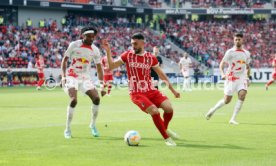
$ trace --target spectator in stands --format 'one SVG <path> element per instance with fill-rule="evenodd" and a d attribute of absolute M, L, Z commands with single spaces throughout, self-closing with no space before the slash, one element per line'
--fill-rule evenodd
<path fill-rule="evenodd" d="M 12 67 L 8 67 L 7 72 L 7 86 L 9 87 L 13 86 L 13 72 L 11 68 Z"/>

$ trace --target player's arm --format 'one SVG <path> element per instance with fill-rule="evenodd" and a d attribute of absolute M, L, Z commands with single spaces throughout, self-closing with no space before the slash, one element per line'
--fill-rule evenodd
<path fill-rule="evenodd" d="M 62 60 L 61 64 L 62 78 L 60 86 L 63 87 L 65 86 L 66 80 L 65 78 L 66 76 L 67 63 L 69 58 L 66 56 L 64 56 Z"/>
<path fill-rule="evenodd" d="M 98 78 L 101 82 L 103 79 L 103 71 L 102 66 L 99 62 L 99 64 L 96 64 L 97 74 L 98 74 Z"/>
<path fill-rule="evenodd" d="M 165 82 L 171 91 L 175 96 L 176 98 L 180 98 L 180 93 L 179 93 L 174 89 L 172 85 L 169 81 L 169 80 L 166 75 L 162 70 L 160 67 L 161 66 L 155 66 L 151 68 L 157 73 L 157 74 L 161 80 Z"/>
<path fill-rule="evenodd" d="M 159 51 L 158 47 L 154 46 L 153 49 L 153 55 L 157 57 L 159 53 Z"/>
<path fill-rule="evenodd" d="M 249 64 L 246 65 L 247 73 L 248 78 L 250 78 L 251 74 L 251 69 Z"/>
<path fill-rule="evenodd" d="M 272 65 L 274 68 L 276 66 L 275 61 L 276 60 L 273 60 Z"/>
<path fill-rule="evenodd" d="M 110 46 L 107 40 L 103 40 L 102 46 L 105 50 L 107 55 L 108 65 L 109 65 L 109 69 L 112 70 L 119 67 L 120 66 L 124 64 L 122 60 L 120 60 L 120 59 L 114 62 L 111 56 L 111 51 Z"/>
<path fill-rule="evenodd" d="M 192 68 L 193 66 L 191 61 L 189 64 L 189 68 Z"/>
<path fill-rule="evenodd" d="M 62 60 L 61 65 L 62 77 L 65 77 L 66 75 L 67 63 L 69 58 L 66 56 L 64 56 Z"/>
<path fill-rule="evenodd" d="M 104 75 L 101 63 L 97 63 L 99 64 L 96 64 L 97 73 L 99 81 L 100 81 L 101 95 L 101 96 L 105 96 L 106 93 L 104 89 L 103 80 L 103 75 Z"/>
<path fill-rule="evenodd" d="M 222 80 L 223 80 L 227 77 L 226 76 L 224 72 L 224 65 L 227 64 L 223 59 L 220 63 L 219 68 L 221 75 Z"/>

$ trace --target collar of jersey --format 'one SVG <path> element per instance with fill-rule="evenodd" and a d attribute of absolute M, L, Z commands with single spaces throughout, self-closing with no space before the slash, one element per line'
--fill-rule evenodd
<path fill-rule="evenodd" d="M 138 56 L 143 56 L 148 52 L 146 51 L 145 50 L 143 54 L 135 54 L 134 50 L 131 50 L 132 53 Z"/>

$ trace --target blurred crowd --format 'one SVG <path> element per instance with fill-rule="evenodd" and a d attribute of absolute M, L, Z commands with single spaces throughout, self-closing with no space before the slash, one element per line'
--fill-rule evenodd
<path fill-rule="evenodd" d="M 271 66 L 270 60 L 275 52 L 276 33 L 275 28 L 275 21 L 240 21 L 236 20 L 226 21 L 193 21 L 181 19 L 176 20 L 174 19 L 160 20 L 159 24 L 163 31 L 160 34 L 150 30 L 150 28 L 147 24 L 135 22 L 133 18 L 128 19 L 124 17 L 113 19 L 67 15 L 66 22 L 60 29 L 56 25 L 56 21 L 52 20 L 50 23 L 46 20 L 47 23 L 43 27 L 35 28 L 31 26 L 14 26 L 10 25 L 4 26 L 0 26 L 0 67 L 5 68 L 9 67 L 16 68 L 25 68 L 33 66 L 37 57 L 43 55 L 47 67 L 55 68 L 59 68 L 61 63 L 62 57 L 70 42 L 75 40 L 80 39 L 80 30 L 82 26 L 87 25 L 97 26 L 99 33 L 94 43 L 100 47 L 101 39 L 107 39 L 111 42 L 113 56 L 117 57 L 126 50 L 131 49 L 130 40 L 131 35 L 136 32 L 142 32 L 146 37 L 146 50 L 151 52 L 154 45 L 159 47 L 161 57 L 166 57 L 177 63 L 182 55 L 172 47 L 166 39 L 169 39 L 179 46 L 200 62 L 210 67 L 217 67 L 220 61 L 224 55 L 225 51 L 233 46 L 233 33 L 240 32 L 244 33 L 245 46 L 251 53 L 253 67 L 267 67 Z"/>
<path fill-rule="evenodd" d="M 275 21 L 270 20 L 268 21 L 265 20 L 261 21 L 242 21 L 238 20 L 218 21 L 203 21 L 175 20 L 170 19 L 163 21 L 161 26 L 164 31 L 169 38 L 182 48 L 184 49 L 197 59 L 208 66 L 218 66 L 219 63 L 227 49 L 231 48 L 233 45 L 233 34 L 236 32 L 240 32 L 244 33 L 244 47 L 251 52 L 252 62 L 253 67 L 267 67 L 271 65 L 271 59 L 276 51 L 275 45 L 276 33 L 275 29 L 276 27 Z"/>
<path fill-rule="evenodd" d="M 262 8 L 265 3 L 269 3 L 271 1 L 269 0 L 191 0 L 192 4 L 192 7 L 197 8 L 207 8 L 211 7 L 216 8 L 221 7 L 230 8 Z"/>
<path fill-rule="evenodd" d="M 156 8 L 167 7 L 162 4 L 166 4 L 167 6 L 174 7 L 183 7 L 184 3 L 187 2 L 191 3 L 193 8 L 211 8 L 209 7 L 217 8 L 222 7 L 229 8 L 227 7 L 244 8 L 263 8 L 264 4 L 269 3 L 271 3 L 271 0 L 128 0 L 121 0 L 121 5 L 125 5 L 125 7 L 128 3 L 134 6 L 139 6 Z M 55 2 L 64 2 L 68 3 L 87 4 L 95 4 L 112 5 L 114 4 L 113 0 L 50 0 L 48 1 Z"/>
<path fill-rule="evenodd" d="M 103 19 L 89 17 L 67 16 L 67 24 L 60 28 L 51 25 L 56 23 L 54 21 L 48 25 L 43 27 L 35 28 L 31 26 L 26 26 L 22 27 L 9 25 L 0 27 L 0 67 L 5 68 L 9 66 L 16 68 L 24 68 L 28 67 L 28 64 L 34 64 L 36 59 L 39 55 L 43 55 L 47 67 L 56 68 L 60 67 L 62 57 L 70 42 L 75 40 L 80 39 L 80 32 L 82 25 L 89 25 L 89 23 L 93 22 L 92 26 L 97 26 L 99 33 L 94 43 L 100 47 L 101 39 L 106 38 L 111 42 L 113 56 L 118 56 L 124 51 L 130 48 L 130 36 L 136 32 L 141 32 L 145 34 L 147 42 L 146 46 L 146 50 L 151 51 L 153 46 L 159 46 L 162 53 L 164 53 L 165 45 L 165 40 L 161 40 L 161 36 L 153 34 L 150 29 L 145 27 L 144 24 L 131 23 L 131 20 L 124 18 L 117 18 L 113 20 Z"/>

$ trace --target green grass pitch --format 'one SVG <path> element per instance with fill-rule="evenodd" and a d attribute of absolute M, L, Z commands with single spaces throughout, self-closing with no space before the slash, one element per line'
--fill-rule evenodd
<path fill-rule="evenodd" d="M 205 120 L 203 116 L 223 95 L 223 90 L 197 90 L 187 93 L 181 92 L 181 99 L 175 99 L 169 91 L 164 91 L 171 100 L 175 111 L 170 127 L 181 136 L 181 140 L 176 140 L 178 147 L 167 147 L 158 131 L 155 127 L 150 116 L 142 112 L 130 101 L 127 90 L 112 90 L 112 96 L 102 98 L 97 126 L 101 134 L 100 138 L 93 138 L 88 127 L 90 120 L 90 109 L 91 103 L 88 97 L 78 94 L 78 103 L 72 124 L 73 139 L 65 140 L 63 135 L 68 98 L 61 89 L 36 91 L 35 88 L 0 88 L 0 166 L 82 166 L 162 166 L 186 166 L 200 165 L 223 166 L 276 166 L 276 85 L 271 86 L 270 90 L 265 92 L 264 85 L 251 85 L 245 102 L 237 120 L 241 125 L 233 126 L 228 124 L 237 97 L 228 105 L 217 111 L 210 121 Z M 142 138 L 139 147 L 128 147 L 123 140 L 123 136 L 129 130 L 136 130 L 140 132 Z"/>

